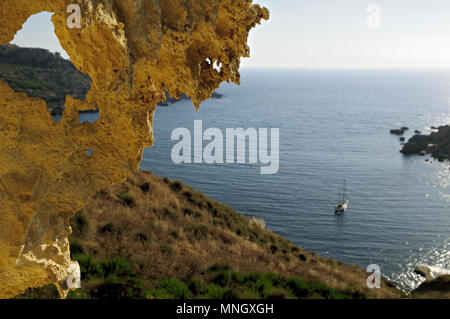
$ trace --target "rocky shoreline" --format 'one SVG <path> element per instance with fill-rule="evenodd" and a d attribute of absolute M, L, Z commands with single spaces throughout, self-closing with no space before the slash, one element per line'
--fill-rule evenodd
<path fill-rule="evenodd" d="M 402 149 L 399 151 L 406 156 L 413 155 L 419 155 L 423 156 L 429 154 L 439 161 L 450 160 L 450 125 L 437 127 L 431 126 L 432 132 L 428 135 L 421 134 L 421 131 L 415 129 L 414 134 L 406 143 L 402 143 Z M 419 265 L 415 267 L 414 272 L 426 279 L 421 285 L 411 292 L 411 297 L 416 298 L 450 298 L 450 271 L 424 265 Z M 391 129 L 390 133 L 394 135 L 400 136 L 400 141 L 404 142 L 406 138 L 402 136 L 410 129 L 407 127 L 402 127 L 399 129 Z"/>
<path fill-rule="evenodd" d="M 437 127 L 435 131 L 428 135 L 417 134 L 410 138 L 403 146 L 400 152 L 406 155 L 411 155 L 416 154 L 421 155 L 430 154 L 439 161 L 450 160 L 450 125 Z"/>
<path fill-rule="evenodd" d="M 411 296 L 415 298 L 450 298 L 450 270 L 441 269 L 424 265 L 418 265 L 414 270 L 414 272 L 422 276 L 426 279 L 419 287 L 412 291 Z"/>
<path fill-rule="evenodd" d="M 168 107 L 168 106 L 176 103 L 182 100 L 190 100 L 190 96 L 189 98 L 185 93 L 181 93 L 181 95 L 178 99 L 170 97 L 169 93 L 166 91 L 165 90 L 166 100 L 166 101 L 158 103 L 157 106 Z M 212 99 L 220 99 L 224 96 L 222 94 L 215 92 L 213 92 L 211 96 Z"/>
<path fill-rule="evenodd" d="M 444 275 L 431 280 L 428 280 L 423 283 L 416 289 L 412 292 L 411 296 L 414 298 L 435 298 L 444 299 L 450 298 L 450 275 Z"/>

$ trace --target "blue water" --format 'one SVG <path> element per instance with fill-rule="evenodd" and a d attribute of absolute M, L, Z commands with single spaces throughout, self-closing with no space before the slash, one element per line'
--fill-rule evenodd
<path fill-rule="evenodd" d="M 158 175 L 179 179 L 219 201 L 226 203 L 241 213 L 261 216 L 266 220 L 268 228 L 306 249 L 314 251 L 325 257 L 332 257 L 364 268 L 373 263 L 381 265 L 384 276 L 392 280 L 405 290 L 410 290 L 420 284 L 420 278 L 411 271 L 419 263 L 450 269 L 450 188 L 449 163 L 425 162 L 426 157 L 414 156 L 405 158 L 399 151 L 401 146 L 398 137 L 389 134 L 389 129 L 405 126 L 427 133 L 430 127 L 450 123 L 450 71 L 373 71 L 244 69 L 242 73 L 242 86 L 223 84 L 218 91 L 225 97 L 204 102 L 197 113 L 190 102 L 185 100 L 168 107 L 157 107 L 154 126 L 156 140 L 153 148 L 145 150 L 141 168 L 151 170 Z M 203 120 L 203 128 L 216 127 L 225 132 L 225 128 L 280 128 L 280 169 L 277 175 L 260 175 L 260 165 L 240 164 L 174 164 L 171 159 L 171 149 L 176 142 L 171 140 L 172 129 L 183 126 L 193 131 L 193 120 Z M 348 213 L 340 217 L 334 216 L 333 207 L 338 201 L 343 178 L 346 178 L 349 203 Z"/>

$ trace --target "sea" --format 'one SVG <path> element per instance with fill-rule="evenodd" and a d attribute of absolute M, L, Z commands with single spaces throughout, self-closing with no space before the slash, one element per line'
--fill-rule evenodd
<path fill-rule="evenodd" d="M 406 291 L 411 291 L 424 280 L 413 272 L 415 265 L 423 264 L 443 269 L 450 269 L 450 163 L 434 161 L 427 156 L 405 156 L 400 153 L 401 143 L 398 136 L 390 134 L 390 129 L 405 126 L 409 128 L 405 135 L 407 139 L 417 130 L 429 134 L 432 126 L 450 124 L 450 70 L 387 70 L 259 69 L 241 69 L 241 85 L 225 83 L 216 91 L 224 97 L 205 101 L 197 112 L 189 99 L 165 107 L 159 105 L 155 114 L 154 128 L 155 142 L 152 148 L 145 149 L 141 169 L 152 170 L 157 176 L 180 180 L 216 200 L 227 204 L 242 214 L 261 216 L 266 222 L 267 228 L 306 249 L 366 269 L 368 265 L 376 264 L 381 267 L 382 275 Z M 229 128 L 279 128 L 279 169 L 276 174 L 264 175 L 260 172 L 261 164 L 174 163 L 171 153 L 178 140 L 171 139 L 175 128 L 186 128 L 194 135 L 194 120 L 202 120 L 203 129 L 216 128 L 224 132 Z M 335 216 L 333 208 L 341 197 L 344 178 L 349 208 L 343 216 Z"/>

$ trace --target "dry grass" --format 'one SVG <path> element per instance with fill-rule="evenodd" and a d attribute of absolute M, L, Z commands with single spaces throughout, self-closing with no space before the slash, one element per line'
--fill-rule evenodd
<path fill-rule="evenodd" d="M 97 194 L 86 208 L 79 212 L 72 220 L 74 231 L 71 238 L 73 252 L 82 252 L 92 256 L 97 260 L 119 256 L 127 259 L 139 275 L 150 285 L 154 285 L 163 278 L 177 278 L 184 282 L 195 276 L 200 278 L 207 275 L 207 268 L 214 264 L 226 264 L 241 273 L 255 271 L 263 273 L 272 272 L 286 277 L 295 276 L 307 282 L 320 282 L 338 290 L 376 298 L 394 298 L 404 296 L 391 284 L 383 280 L 382 289 L 367 289 L 366 284 L 367 273 L 358 267 L 341 263 L 335 260 L 323 258 L 300 248 L 282 237 L 248 222 L 247 218 L 227 206 L 210 199 L 203 194 L 179 182 L 160 178 L 147 171 L 140 171 L 127 179 L 123 184 L 117 184 Z"/>

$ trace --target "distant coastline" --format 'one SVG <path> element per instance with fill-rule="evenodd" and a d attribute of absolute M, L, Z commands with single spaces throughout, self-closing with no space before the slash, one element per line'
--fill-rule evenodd
<path fill-rule="evenodd" d="M 0 79 L 6 81 L 13 90 L 17 92 L 22 92 L 31 97 L 41 98 L 46 101 L 47 107 L 53 116 L 62 115 L 64 107 L 66 96 L 70 95 L 77 99 L 84 100 L 88 91 L 90 90 L 91 80 L 89 76 L 78 71 L 71 62 L 62 58 L 59 53 L 53 53 L 44 49 L 26 48 L 22 48 L 15 45 L 5 44 L 7 45 L 0 45 Z"/>
<path fill-rule="evenodd" d="M 166 101 L 158 103 L 157 106 L 167 107 L 170 105 L 174 104 L 182 100 L 189 100 L 190 98 L 185 93 L 181 93 L 181 97 L 177 99 L 175 98 L 170 97 L 169 93 L 166 91 L 165 90 Z M 211 96 L 212 99 L 219 99 L 223 97 L 223 95 L 219 93 L 215 92 L 213 92 Z"/>

